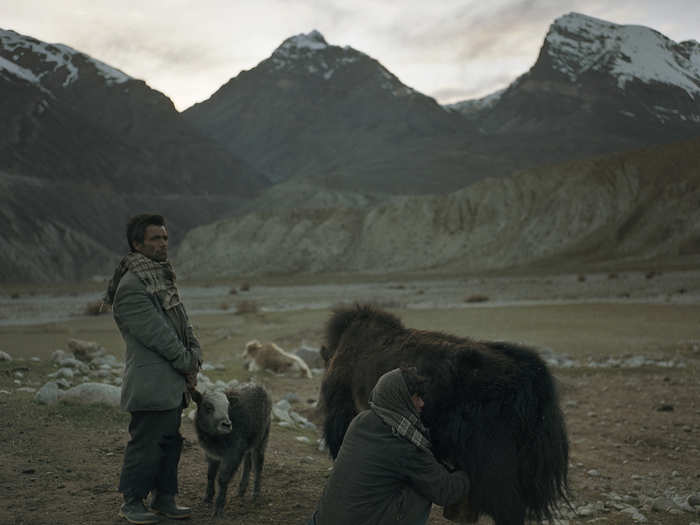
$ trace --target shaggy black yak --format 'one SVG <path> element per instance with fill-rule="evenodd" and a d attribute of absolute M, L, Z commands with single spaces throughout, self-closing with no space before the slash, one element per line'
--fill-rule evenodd
<path fill-rule="evenodd" d="M 327 361 L 327 370 L 322 383 L 320 406 L 324 413 L 324 436 L 332 456 L 336 456 L 349 423 L 358 412 L 368 407 L 368 396 L 378 378 L 387 371 L 402 365 L 417 366 L 419 373 L 431 379 L 424 400 L 423 421 L 430 431 L 435 458 L 469 473 L 471 485 L 468 501 L 445 510 L 445 516 L 453 521 L 474 522 L 482 513 L 491 516 L 497 525 L 523 524 L 525 519 L 551 519 L 559 501 L 567 501 L 568 439 L 553 379 L 544 363 L 534 350 L 518 345 L 502 342 L 480 342 L 436 332 L 407 329 L 398 318 L 389 313 L 367 306 L 337 309 L 326 325 L 326 344 L 322 354 Z"/>

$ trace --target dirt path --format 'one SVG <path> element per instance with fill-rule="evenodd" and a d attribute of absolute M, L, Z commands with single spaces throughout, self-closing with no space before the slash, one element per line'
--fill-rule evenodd
<path fill-rule="evenodd" d="M 570 482 L 578 515 L 566 514 L 561 523 L 588 523 L 633 524 L 638 517 L 629 509 L 636 509 L 650 523 L 686 525 L 700 521 L 700 515 L 677 507 L 688 495 L 700 493 L 700 305 L 609 304 L 580 304 L 574 305 L 455 309 L 395 310 L 407 326 L 439 330 L 480 338 L 492 338 L 524 342 L 576 360 L 577 366 L 552 368 L 560 384 L 571 444 Z M 14 361 L 0 363 L 0 524 L 125 523 L 116 516 L 121 496 L 115 491 L 126 439 L 127 416 L 110 407 L 62 404 L 48 406 L 35 403 L 31 392 L 19 391 L 21 387 L 39 388 L 55 368 L 48 358 L 54 349 L 64 347 L 68 336 L 98 341 L 121 359 L 122 344 L 110 318 L 100 317 L 32 327 L 0 327 L 0 348 L 13 355 Z M 262 498 L 257 502 L 229 497 L 225 518 L 215 523 L 260 524 L 302 524 L 314 508 L 331 465 L 326 453 L 317 449 L 317 432 L 284 428 L 274 424 L 265 465 Z M 207 352 L 207 361 L 224 364 L 225 370 L 208 373 L 212 379 L 248 379 L 238 355 L 248 339 L 274 340 L 288 349 L 305 342 L 319 345 L 327 309 L 241 316 L 230 315 L 200 316 L 195 319 Z M 201 502 L 206 482 L 206 466 L 189 420 L 182 425 L 186 443 L 180 466 L 181 502 L 195 506 L 191 523 L 213 523 L 210 506 Z M 300 399 L 293 409 L 312 420 L 316 417 L 309 400 L 317 399 L 320 377 L 308 380 L 260 375 L 256 378 L 269 389 L 275 402 L 292 391 Z M 644 367 L 602 366 L 608 357 L 643 356 L 650 360 Z M 438 507 L 434 509 L 430 524 L 446 524 Z"/>

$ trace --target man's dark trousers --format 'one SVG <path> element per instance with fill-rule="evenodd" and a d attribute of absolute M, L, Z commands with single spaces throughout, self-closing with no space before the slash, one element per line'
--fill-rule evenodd
<path fill-rule="evenodd" d="M 178 490 L 177 470 L 182 448 L 183 439 L 179 431 L 181 422 L 182 406 L 175 409 L 160 411 L 139 411 L 131 412 L 131 420 L 129 426 L 130 439 L 125 450 L 123 466 L 120 477 L 119 490 L 126 496 L 145 497 L 153 489 L 163 494 L 176 494 Z"/>

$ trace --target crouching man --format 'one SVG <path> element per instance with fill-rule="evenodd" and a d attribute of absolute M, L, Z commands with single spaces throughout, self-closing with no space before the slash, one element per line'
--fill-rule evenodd
<path fill-rule="evenodd" d="M 168 258 L 168 235 L 164 218 L 159 215 L 144 214 L 130 218 L 126 231 L 130 252 L 123 258 L 110 282 L 104 302 L 113 305 L 114 318 L 126 344 L 125 368 L 120 407 L 132 414 L 129 426 L 130 440 L 126 447 L 119 486 L 124 498 L 119 514 L 131 523 L 146 524 L 159 522 L 157 514 L 176 519 L 189 518 L 191 509 L 175 505 L 175 495 L 178 491 L 177 472 L 183 440 L 179 430 L 182 410 L 189 395 L 186 386 L 194 387 L 201 359 L 200 345 L 194 334 L 175 284 L 175 274 Z M 150 491 L 153 497 L 148 511 L 143 502 Z"/>
<path fill-rule="evenodd" d="M 469 478 L 463 471 L 450 472 L 433 457 L 427 430 L 420 421 L 426 380 L 418 375 L 415 368 L 402 368 L 393 370 L 381 376 L 370 395 L 370 408 L 357 415 L 349 425 L 317 509 L 308 525 L 381 525 L 388 524 L 423 525 L 427 523 L 432 503 L 443 506 L 454 503 L 467 496 L 469 489 Z"/>

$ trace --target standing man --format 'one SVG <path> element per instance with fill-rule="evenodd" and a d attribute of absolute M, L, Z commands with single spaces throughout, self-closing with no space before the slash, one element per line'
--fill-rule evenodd
<path fill-rule="evenodd" d="M 158 514 L 177 519 L 189 518 L 190 508 L 177 506 L 174 495 L 178 492 L 177 471 L 183 440 L 180 433 L 181 413 L 189 398 L 188 388 L 194 388 L 201 359 L 201 351 L 176 287 L 174 271 L 168 259 L 168 234 L 164 217 L 159 215 L 143 214 L 132 217 L 128 222 L 126 232 L 130 250 L 117 267 L 108 287 L 104 302 L 113 305 L 113 315 L 126 345 L 126 360 L 120 407 L 131 414 L 129 427 L 130 439 L 125 450 L 119 486 L 124 498 L 119 514 L 131 523 L 145 524 L 159 522 Z M 153 494 L 149 511 L 143 503 L 149 492 Z"/>
<path fill-rule="evenodd" d="M 444 506 L 458 501 L 467 496 L 470 484 L 467 474 L 462 471 L 450 472 L 433 457 L 427 430 L 420 421 L 426 379 L 418 375 L 415 368 L 396 368 L 380 377 L 370 395 L 370 408 L 358 414 L 349 425 L 316 512 L 308 524 L 317 525 L 380 525 L 400 523 L 406 525 L 426 525 L 433 502 Z"/>

